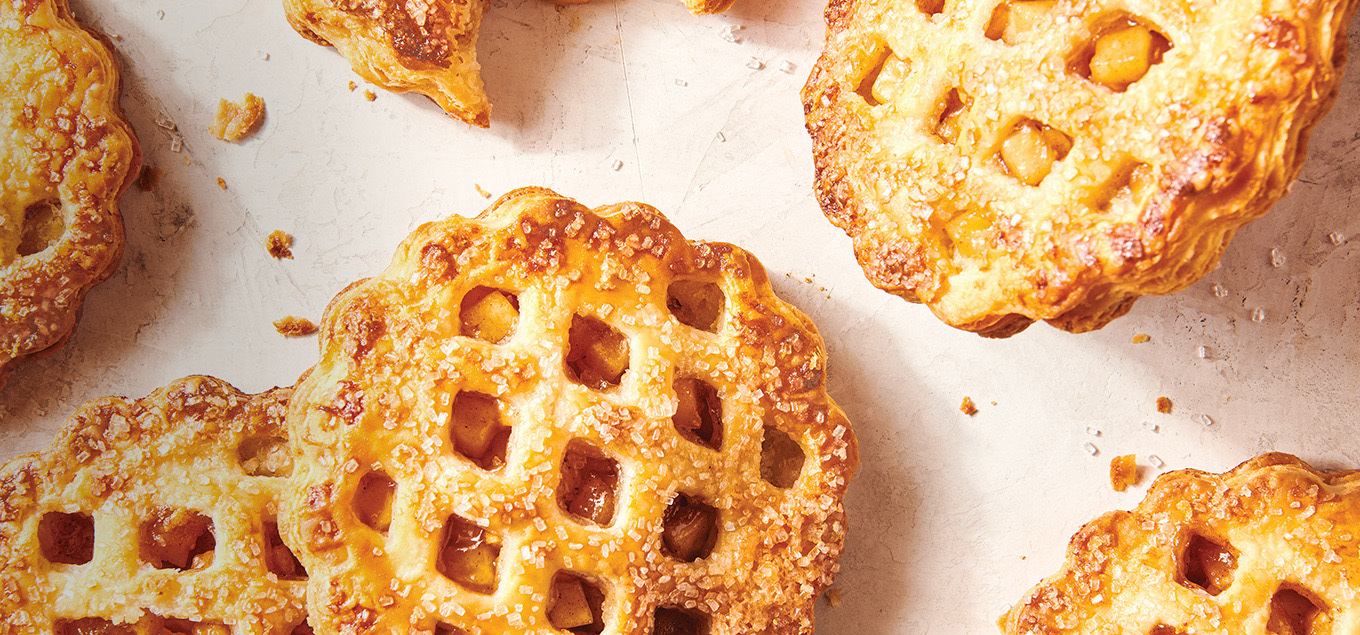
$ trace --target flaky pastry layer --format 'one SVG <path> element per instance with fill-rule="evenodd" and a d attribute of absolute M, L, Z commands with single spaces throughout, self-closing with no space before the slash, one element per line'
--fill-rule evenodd
<path fill-rule="evenodd" d="M 854 436 L 842 412 L 825 393 L 825 347 L 808 318 L 774 296 L 756 258 L 729 244 L 688 242 L 657 210 L 625 202 L 592 210 L 543 188 L 508 193 L 474 220 L 455 216 L 422 226 L 404 242 L 386 272 L 348 288 L 331 303 L 321 327 L 321 361 L 297 390 L 288 416 L 301 454 L 288 506 L 288 535 L 311 574 L 309 607 L 317 633 L 592 633 L 654 633 L 692 633 L 811 633 L 814 601 L 833 579 L 844 538 L 843 491 L 858 462 Z M 459 443 L 460 406 L 466 395 L 495 406 L 509 431 L 502 465 L 474 462 Z M 518 321 L 508 334 L 469 336 L 466 322 L 475 296 L 489 289 L 514 298 Z M 576 350 L 611 330 L 627 341 L 626 370 L 614 380 L 587 379 Z M 720 431 L 680 429 L 681 391 L 705 383 L 721 403 Z M 674 534 L 672 508 L 688 505 L 714 513 L 710 544 Z M 717 318 L 695 318 L 668 295 L 693 285 L 719 291 Z M 583 500 L 581 480 L 568 474 L 612 464 L 618 483 Z M 773 440 L 804 462 L 777 485 L 765 478 L 780 466 L 765 449 Z M 494 544 L 492 572 L 466 564 L 467 554 L 485 553 Z M 390 514 L 370 498 L 372 483 L 388 483 Z M 484 546 L 459 552 L 451 530 L 474 538 Z"/>
<path fill-rule="evenodd" d="M 136 140 L 119 109 L 121 63 L 102 35 L 84 28 L 73 18 L 65 0 L 11 0 L 0 4 L 0 75 L 7 79 L 0 87 L 0 174 L 5 179 L 0 189 L 0 384 L 16 363 L 51 351 L 72 336 L 86 291 L 113 273 L 121 256 L 124 240 L 119 200 L 135 175 L 140 155 Z"/>
<path fill-rule="evenodd" d="M 1240 635 L 1350 633 L 1360 630 L 1356 538 L 1360 533 L 1360 471 L 1321 473 L 1297 458 L 1286 454 L 1265 454 L 1220 475 L 1185 469 L 1158 477 L 1142 503 L 1133 512 L 1111 512 L 1087 524 L 1072 538 L 1063 570 L 1039 584 L 999 622 L 1007 635 L 1101 634 L 1106 635 L 1188 635 L 1194 633 L 1231 633 Z"/>
<path fill-rule="evenodd" d="M 826 10 L 827 46 L 802 92 L 809 131 L 814 141 L 817 197 L 827 217 L 853 237 L 857 258 L 874 285 L 909 300 L 924 302 L 943 322 L 988 336 L 1008 336 L 1041 319 L 1071 332 L 1096 329 L 1128 311 L 1136 297 L 1182 290 L 1214 268 L 1234 231 L 1267 211 L 1287 191 L 1304 158 L 1307 135 L 1335 99 L 1354 0 L 1256 2 L 1199 0 L 1163 1 L 832 0 Z M 1093 57 L 1104 46 L 1127 77 L 1107 78 Z M 1118 53 L 1132 34 L 1150 35 L 1141 60 Z M 1007 148 L 1014 131 L 1038 131 L 1038 135 L 1021 135 Z"/>
<path fill-rule="evenodd" d="M 71 416 L 47 451 L 15 458 L 0 469 L 0 634 L 183 633 L 289 634 L 304 621 L 305 574 L 283 545 L 275 528 L 279 500 L 293 464 L 284 419 L 290 389 L 277 389 L 258 395 L 245 395 L 225 383 L 208 377 L 191 377 L 174 382 L 143 399 L 105 398 L 86 403 Z"/>

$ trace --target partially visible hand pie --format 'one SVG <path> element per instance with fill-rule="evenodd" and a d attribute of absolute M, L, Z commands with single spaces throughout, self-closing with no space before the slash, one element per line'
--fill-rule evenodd
<path fill-rule="evenodd" d="M 284 8 L 290 23 L 301 35 L 323 45 L 332 45 L 350 62 L 356 72 L 370 82 L 396 92 L 416 91 L 432 99 L 451 116 L 476 126 L 489 126 L 490 104 L 484 92 L 475 50 L 477 35 L 486 0 L 284 0 Z"/>
<path fill-rule="evenodd" d="M 348 288 L 332 302 L 321 327 L 321 361 L 297 390 L 288 416 L 300 455 L 288 503 L 286 535 L 310 573 L 310 620 L 318 633 L 635 633 L 678 634 L 811 633 L 814 601 L 833 580 L 846 531 L 842 495 L 857 464 L 856 441 L 845 417 L 825 392 L 825 347 L 807 317 L 775 297 L 756 258 L 729 244 L 689 242 L 653 208 L 630 202 L 592 210 L 547 190 L 530 188 L 508 194 L 474 220 L 455 216 L 423 226 L 405 241 L 386 272 Z"/>
<path fill-rule="evenodd" d="M 73 414 L 48 450 L 12 460 L 0 469 L 0 632 L 8 635 L 255 634 L 287 635 L 306 632 L 304 606 L 306 572 L 283 543 L 278 532 L 278 502 L 293 466 L 284 418 L 290 389 L 277 389 L 258 395 L 244 395 L 220 380 L 190 376 L 141 399 L 106 398 L 87 403 Z"/>
<path fill-rule="evenodd" d="M 1222 475 L 1186 470 L 1161 475 L 1135 511 L 1109 513 L 1084 526 L 1071 541 L 1063 571 L 1039 584 L 999 622 L 1006 635 L 1190 635 L 1198 633 L 1313 635 L 1352 633 L 1360 619 L 1357 538 L 1360 534 L 1360 471 L 1322 473 L 1289 454 L 1267 454 L 1253 459 Z"/>
<path fill-rule="evenodd" d="M 1072 332 L 1098 328 L 1126 312 L 1140 295 L 1174 293 L 1214 268 L 1233 233 L 1284 196 L 1301 165 L 1308 133 L 1334 100 L 1346 51 L 1346 28 L 1356 0 L 1289 0 L 1267 4 L 1237 0 L 1146 0 L 1130 3 L 1044 0 L 832 0 L 827 9 L 827 45 L 802 94 L 814 146 L 818 200 L 828 217 L 853 237 L 858 258 L 872 283 L 909 300 L 922 302 L 949 325 L 991 336 L 1008 336 L 1041 319 Z"/>
<path fill-rule="evenodd" d="M 71 15 L 66 0 L 34 0 L 0 3 L 0 75 L 6 79 L 0 90 L 0 177 L 4 177 L 0 190 L 0 385 L 15 363 L 49 352 L 69 338 L 77 322 L 86 291 L 114 272 L 125 242 L 118 200 L 135 177 L 140 154 L 136 141 L 119 108 L 121 62 L 101 35 L 80 26 Z"/>

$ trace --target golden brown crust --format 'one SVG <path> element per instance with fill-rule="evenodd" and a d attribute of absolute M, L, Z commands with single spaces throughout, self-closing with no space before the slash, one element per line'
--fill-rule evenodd
<path fill-rule="evenodd" d="M 94 618 L 121 624 L 135 624 L 137 632 L 159 632 L 153 628 L 167 618 L 230 626 L 236 634 L 288 633 L 303 620 L 305 581 L 290 579 L 275 540 L 272 551 L 266 525 L 275 518 L 282 489 L 292 468 L 284 418 L 290 389 L 277 389 L 258 395 L 245 395 L 223 382 L 207 377 L 189 377 L 175 382 L 142 399 L 105 398 L 86 403 L 71 416 L 47 451 L 16 458 L 0 469 L 0 634 L 49 634 L 64 622 Z M 161 556 L 147 547 L 148 522 L 194 511 L 210 521 L 215 545 L 184 572 L 155 559 Z M 87 524 L 79 530 L 80 520 L 64 526 L 66 519 L 83 517 Z"/>
<path fill-rule="evenodd" d="M 486 4 L 484 0 L 283 0 L 289 23 L 304 37 L 324 45 L 333 45 L 366 80 L 395 92 L 415 91 L 432 99 L 451 116 L 480 127 L 489 126 L 490 104 L 484 92 L 475 47 L 481 16 Z"/>
<path fill-rule="evenodd" d="M 1321 473 L 1294 456 L 1278 453 L 1259 456 L 1222 475 L 1185 469 L 1160 476 L 1135 511 L 1108 513 L 1083 527 L 1071 541 L 1063 570 L 1039 584 L 999 622 L 1007 635 L 1109 634 L 1114 635 L 1185 635 L 1191 633 L 1352 633 L 1358 620 L 1355 537 L 1360 530 L 1360 472 Z"/>
<path fill-rule="evenodd" d="M 679 606 L 709 615 L 711 633 L 810 633 L 814 600 L 831 582 L 844 539 L 843 491 L 858 462 L 849 422 L 824 391 L 826 350 L 808 318 L 774 296 L 760 263 L 732 245 L 689 242 L 653 208 L 631 202 L 591 210 L 547 190 L 532 188 L 508 193 L 475 220 L 455 217 L 422 226 L 404 242 L 387 271 L 336 296 L 321 324 L 322 360 L 298 389 L 289 417 L 302 456 L 288 503 L 288 537 L 311 573 L 310 607 L 317 633 L 393 633 L 435 629 L 437 622 L 479 633 L 555 633 L 545 612 L 554 573 L 573 570 L 604 589 L 603 620 L 609 633 L 650 633 L 656 609 Z M 604 527 L 568 515 L 558 498 L 564 453 L 584 442 L 618 463 L 617 510 Z M 475 522 L 501 541 L 494 595 L 474 593 L 435 571 L 441 532 L 451 512 Z M 567 377 L 568 333 L 577 314 L 598 318 L 628 337 L 631 364 L 616 387 L 596 391 Z M 511 431 L 505 466 L 488 472 L 459 455 L 450 439 L 450 406 L 467 390 L 498 398 Z M 718 508 L 718 539 L 711 554 L 689 564 L 664 555 L 661 536 L 664 511 L 680 492 Z M 715 386 L 723 404 L 719 451 L 685 438 L 670 418 L 678 411 L 673 380 L 686 375 Z M 516 294 L 520 319 L 512 335 L 496 344 L 459 335 L 463 298 L 480 286 Z M 682 324 L 667 305 L 671 280 L 714 282 L 725 296 L 713 333 Z M 762 478 L 761 457 L 766 424 L 796 440 L 807 460 L 791 488 L 781 490 Z M 361 480 L 377 469 L 396 482 L 388 534 L 361 523 L 354 503 Z"/>
<path fill-rule="evenodd" d="M 124 238 L 118 199 L 136 177 L 140 154 L 137 142 L 119 107 L 121 62 L 101 34 L 81 27 L 72 16 L 65 0 L 29 0 L 0 3 L 0 14 L 9 26 L 0 30 L 0 55 L 7 80 L 0 92 L 0 124 L 11 138 L 0 158 L 0 172 L 7 176 L 0 202 L 0 383 L 16 363 L 51 352 L 72 335 L 86 291 L 112 274 L 121 256 Z"/>
<path fill-rule="evenodd" d="M 1262 214 L 1287 191 L 1302 162 L 1307 135 L 1335 98 L 1354 0 L 1287 0 L 1266 4 L 1231 1 L 1104 3 L 1087 0 L 1059 0 L 1042 26 L 1013 44 L 987 36 L 997 1 L 951 0 L 934 16 L 920 10 L 931 2 L 832 0 L 827 8 L 827 47 L 802 92 L 807 122 L 814 144 L 818 199 L 828 218 L 852 236 L 864 272 L 875 285 L 912 301 L 924 302 L 946 323 L 989 336 L 1008 336 L 1041 319 L 1074 333 L 1098 328 L 1124 313 L 1139 295 L 1171 293 L 1186 287 L 1213 268 L 1235 230 Z M 1074 71 L 1075 60 L 1111 20 L 1126 18 L 1153 26 L 1172 46 L 1142 78 L 1120 93 Z M 1070 136 L 1071 149 L 1036 186 L 1012 176 L 997 158 L 1002 138 L 1022 118 L 1030 118 Z M 865 96 L 883 59 L 903 61 L 901 79 L 883 82 L 881 94 Z M 954 89 L 962 105 L 957 120 L 942 128 Z"/>

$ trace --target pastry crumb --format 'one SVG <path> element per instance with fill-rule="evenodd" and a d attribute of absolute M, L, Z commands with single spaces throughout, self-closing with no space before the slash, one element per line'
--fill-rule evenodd
<path fill-rule="evenodd" d="M 962 400 L 959 410 L 966 415 L 970 416 L 974 415 L 979 411 L 971 398 L 965 395 Z"/>
<path fill-rule="evenodd" d="M 286 337 L 296 337 L 310 335 L 317 331 L 317 326 L 308 319 L 289 315 L 274 321 L 273 325 L 278 332 Z"/>
<path fill-rule="evenodd" d="M 265 244 L 269 254 L 276 259 L 292 259 L 293 255 L 290 249 L 293 241 L 291 236 L 281 230 L 276 230 L 268 235 Z"/>
<path fill-rule="evenodd" d="M 368 101 L 374 101 L 376 98 L 376 94 L 371 90 L 366 89 L 363 93 L 363 97 Z"/>
<path fill-rule="evenodd" d="M 1140 333 L 1134 335 L 1132 339 L 1132 343 L 1137 344 L 1145 343 L 1151 340 L 1151 337 L 1146 334 Z"/>
<path fill-rule="evenodd" d="M 157 167 L 149 165 L 143 165 L 138 175 L 136 182 L 139 189 L 146 192 L 154 191 L 158 186 L 164 171 Z"/>
<path fill-rule="evenodd" d="M 218 177 L 216 180 L 217 184 L 221 189 L 226 190 L 227 188 L 227 184 L 224 178 Z"/>
<path fill-rule="evenodd" d="M 185 156 L 184 158 L 184 162 L 185 166 L 187 166 L 191 165 L 191 161 L 189 157 Z"/>
<path fill-rule="evenodd" d="M 473 184 L 478 194 L 484 198 L 491 199 L 492 194 L 481 187 L 480 184 Z"/>
<path fill-rule="evenodd" d="M 1111 458 L 1109 474 L 1111 485 L 1114 490 L 1122 492 L 1130 486 L 1136 484 L 1138 479 L 1138 469 L 1136 463 L 1136 455 L 1128 454 Z"/>
<path fill-rule="evenodd" d="M 834 588 L 826 590 L 825 595 L 828 605 L 832 608 L 836 608 L 841 604 L 842 598 L 842 593 L 840 589 Z"/>
<path fill-rule="evenodd" d="M 354 91 L 357 87 L 357 83 L 353 81 L 349 81 L 348 86 L 349 91 Z"/>
<path fill-rule="evenodd" d="M 1156 402 L 1157 412 L 1164 414 L 1170 414 L 1172 411 L 1173 405 L 1170 398 L 1163 396 L 1157 398 Z"/>
<path fill-rule="evenodd" d="M 224 98 L 220 99 L 211 131 L 213 135 L 219 139 L 227 141 L 238 141 L 246 137 L 257 129 L 265 114 L 265 106 L 263 100 L 254 94 L 247 92 L 240 103 L 231 102 Z"/>

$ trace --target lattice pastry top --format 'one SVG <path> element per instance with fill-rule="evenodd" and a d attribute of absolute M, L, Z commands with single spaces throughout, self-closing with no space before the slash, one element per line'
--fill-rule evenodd
<path fill-rule="evenodd" d="M 118 201 L 135 174 L 140 155 L 136 141 L 119 108 L 121 63 L 101 35 L 83 28 L 73 19 L 65 0 L 0 1 L 0 76 L 7 78 L 0 86 L 0 179 L 0 373 L 0 385 L 15 363 L 47 352 L 67 340 L 75 327 L 86 291 L 112 274 L 122 253 L 124 238 Z"/>
<path fill-rule="evenodd" d="M 992 336 L 1008 336 L 1041 319 L 1072 332 L 1095 329 L 1126 312 L 1138 295 L 1174 293 L 1214 268 L 1234 230 L 1262 214 L 1287 191 L 1302 162 L 1307 134 L 1333 102 L 1346 49 L 1346 26 L 1356 0 L 1284 0 L 1266 4 L 1241 0 L 880 0 L 832 0 L 825 15 L 829 26 L 826 47 L 803 92 L 808 128 L 814 140 L 818 199 L 829 218 L 855 238 L 857 256 L 873 284 L 910 300 L 923 302 L 950 325 Z"/>
<path fill-rule="evenodd" d="M 1360 631 L 1360 584 L 1356 540 L 1360 533 L 1360 472 L 1321 473 L 1289 454 L 1264 454 L 1220 475 L 1188 470 L 1169 473 L 1157 479 L 1143 502 L 1132 512 L 1111 512 L 1084 526 L 1072 540 L 1063 571 L 1039 584 L 999 622 L 1007 635 L 1073 634 L 1184 635 L 1203 633 L 1314 635 Z"/>
<path fill-rule="evenodd" d="M 290 635 L 304 621 L 305 571 L 282 542 L 277 527 L 278 500 L 293 466 L 284 419 L 289 389 L 278 389 L 255 396 L 244 395 L 222 381 L 194 376 L 174 382 L 142 399 L 105 398 L 87 403 L 73 414 L 48 450 L 17 458 L 0 468 L 0 634 L 129 635 L 134 633 L 249 634 Z"/>
<path fill-rule="evenodd" d="M 477 35 L 486 0 L 283 0 L 288 21 L 301 35 L 322 45 L 333 46 L 349 61 L 356 72 L 370 82 L 396 92 L 414 91 L 429 97 L 450 115 L 472 125 L 488 127 L 490 104 L 484 92 L 475 50 Z"/>
<path fill-rule="evenodd" d="M 407 239 L 384 274 L 352 286 L 331 303 L 322 327 L 320 363 L 298 388 L 288 416 L 300 454 L 285 532 L 310 572 L 309 607 L 316 632 L 555 633 L 811 633 L 814 600 L 832 581 L 845 534 L 842 493 L 857 464 L 856 442 L 846 418 L 824 391 L 826 350 L 808 318 L 774 296 L 756 258 L 728 244 L 689 242 L 653 208 L 630 202 L 591 210 L 547 190 L 530 188 L 508 194 L 475 219 L 453 217 L 423 226 Z"/>

